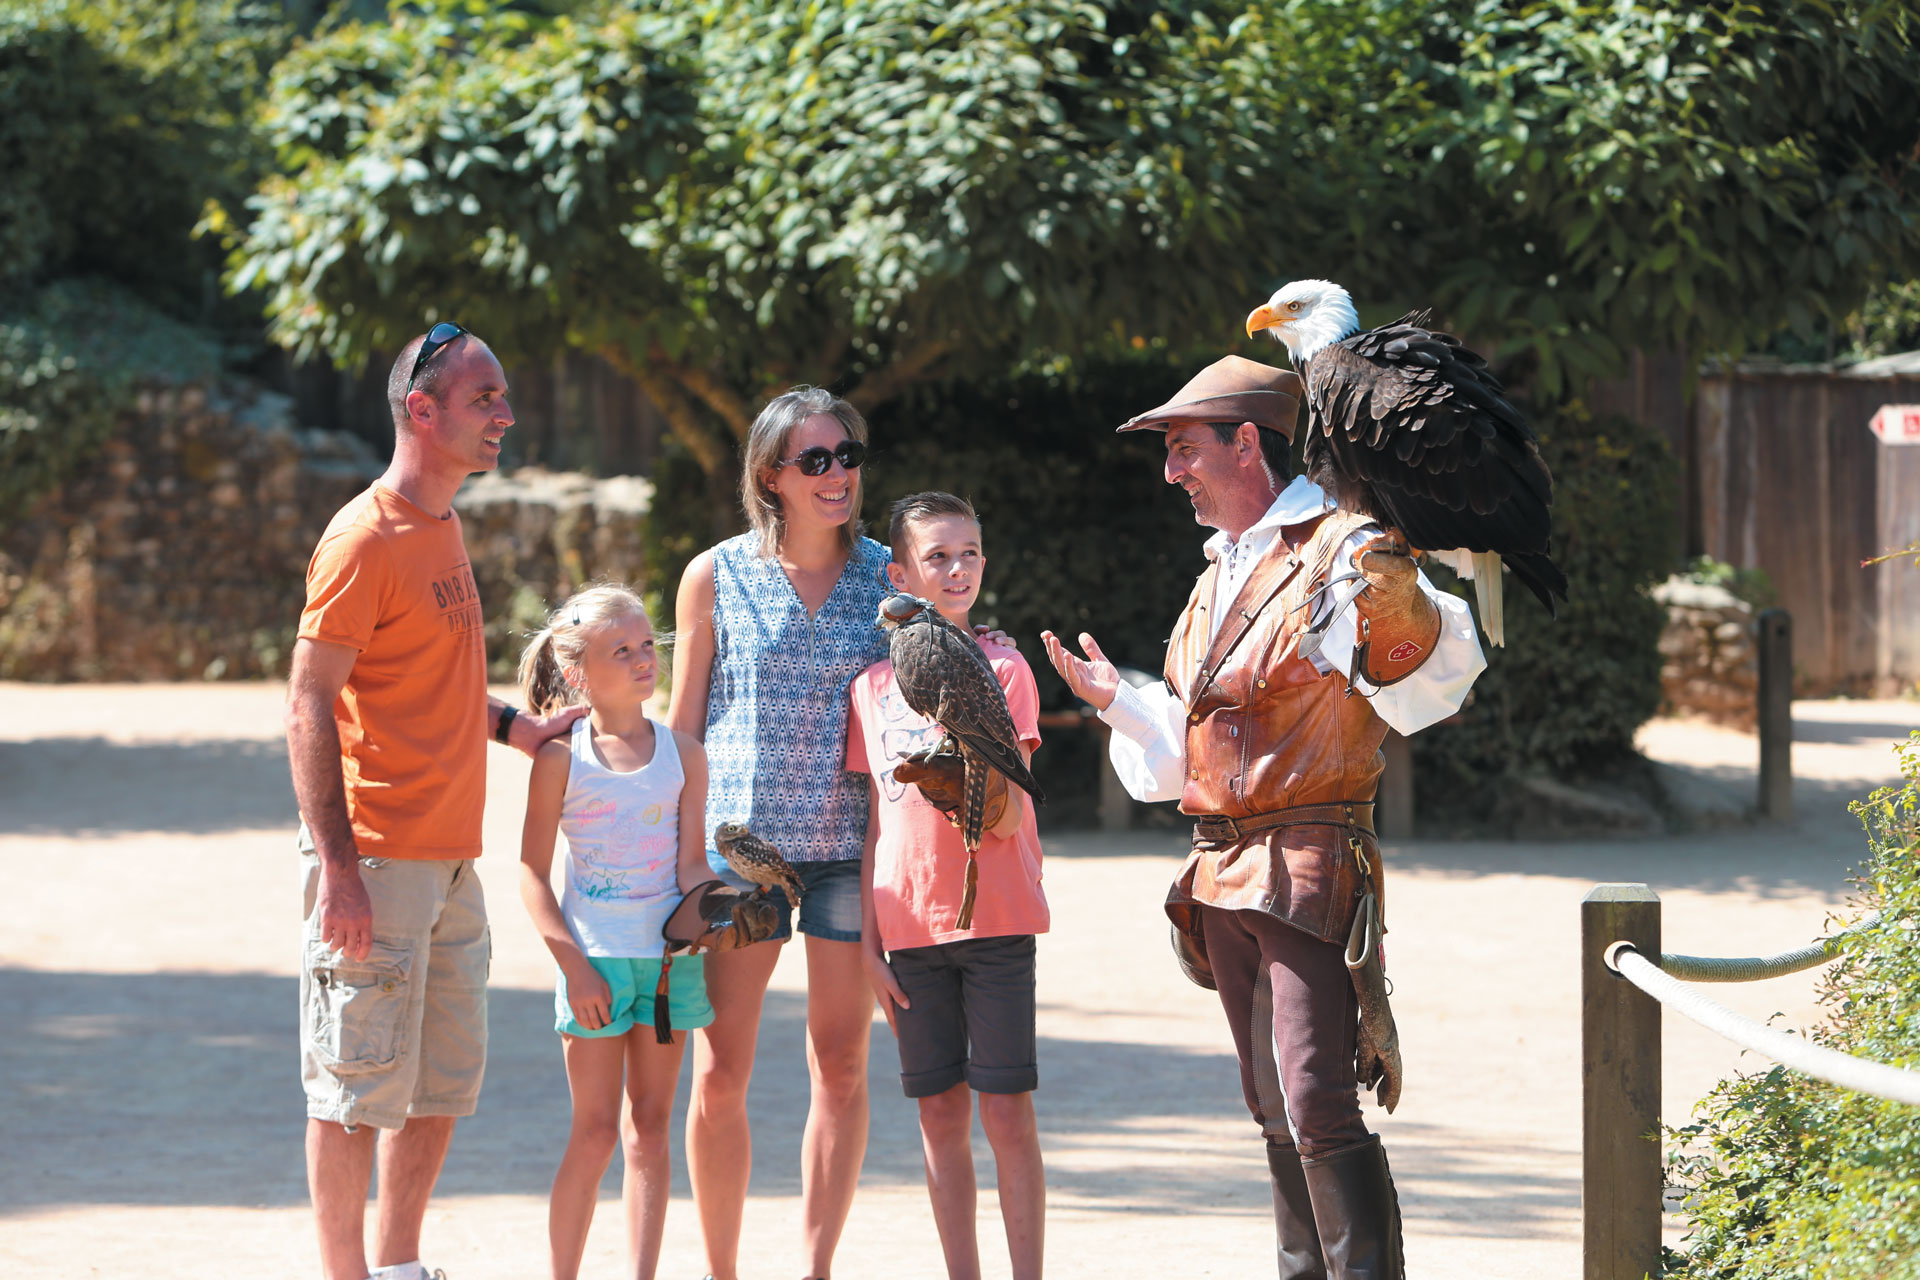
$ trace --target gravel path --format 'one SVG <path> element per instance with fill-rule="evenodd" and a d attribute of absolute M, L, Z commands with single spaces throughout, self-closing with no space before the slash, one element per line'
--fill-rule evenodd
<path fill-rule="evenodd" d="M 304 1184 L 294 1030 L 297 885 L 276 685 L 54 687 L 0 684 L 0 1250 L 0 1276 L 316 1275 Z M 1844 902 L 1861 844 L 1844 802 L 1894 775 L 1888 743 L 1920 723 L 1915 703 L 1828 702 L 1796 705 L 1798 822 L 1636 842 L 1539 844 L 1404 842 L 1387 846 L 1393 881 L 1389 959 L 1409 1074 L 1398 1114 L 1368 1113 L 1386 1138 L 1404 1198 L 1411 1274 L 1422 1279 L 1573 1276 L 1579 1270 L 1578 898 L 1596 881 L 1647 880 L 1663 894 L 1670 946 L 1697 954 L 1753 954 L 1804 944 Z M 1040 952 L 1041 1124 L 1050 1180 L 1049 1259 L 1055 1276 L 1147 1277 L 1270 1274 L 1273 1247 L 1261 1148 L 1241 1108 L 1230 1042 L 1213 999 L 1178 976 L 1159 905 L 1183 840 L 1172 829 L 1126 833 L 1045 832 L 1055 927 Z M 567 1097 L 550 1015 L 550 963 L 518 906 L 512 875 L 526 771 L 520 758 L 494 751 L 482 875 L 494 903 L 493 1050 L 481 1114 L 462 1124 L 428 1222 L 428 1261 L 460 1280 L 544 1275 L 545 1193 L 566 1132 Z M 792 954 L 776 973 L 751 1105 L 757 1126 L 747 1274 L 788 1277 L 799 1272 L 797 1150 L 805 1099 L 802 960 Z M 917 1133 L 885 1024 L 876 1020 L 872 1053 L 873 1141 L 838 1272 L 845 1279 L 941 1275 L 919 1164 Z M 1645 749 L 1723 795 L 1750 794 L 1754 739 L 1698 725 L 1659 721 L 1642 733 Z M 1665 1112 L 1679 1118 L 1718 1076 L 1743 1065 L 1731 1047 L 1671 1017 L 1666 1024 Z M 1812 1016 L 1816 977 L 1800 976 L 1721 990 L 1735 1009 L 1802 1027 Z M 691 1280 L 703 1271 L 683 1176 L 671 1210 L 662 1277 Z M 607 1205 L 589 1248 L 589 1276 L 616 1275 L 621 1251 L 616 1207 Z M 981 1238 L 990 1276 L 1006 1274 L 983 1139 Z"/>

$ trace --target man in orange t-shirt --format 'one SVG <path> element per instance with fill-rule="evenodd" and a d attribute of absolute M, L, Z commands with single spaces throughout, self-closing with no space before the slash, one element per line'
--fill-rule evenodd
<path fill-rule="evenodd" d="M 1036 1083 L 1035 936 L 1049 928 L 1049 913 L 1041 882 L 1041 851 L 1031 799 L 995 773 L 979 850 L 976 907 L 968 930 L 958 929 L 968 857 L 960 831 L 912 785 L 894 777 L 901 758 L 940 740 L 940 726 L 906 707 L 890 661 L 881 661 L 856 676 L 851 685 L 845 767 L 871 776 L 868 841 L 863 862 L 861 947 L 871 983 L 898 1041 L 903 1089 L 918 1105 L 931 1202 L 950 1275 L 979 1274 L 971 1140 L 974 1095 L 978 1093 L 982 1126 L 995 1154 L 999 1196 L 1015 1280 L 1038 1280 L 1043 1252 L 1045 1187 L 1032 1098 Z M 948 620 L 972 635 L 968 617 L 984 564 L 979 523 L 970 504 L 950 494 L 922 493 L 903 498 L 892 508 L 890 580 L 896 588 L 931 601 Z M 1017 651 L 982 640 L 982 647 L 1001 685 L 1025 757 L 1039 744 L 1037 690 L 1031 670 Z"/>
<path fill-rule="evenodd" d="M 302 1004 L 302 1076 L 308 1100 L 307 1164 L 326 1280 L 426 1280 L 418 1243 L 425 1210 L 458 1117 L 473 1112 L 485 1064 L 489 939 L 484 902 L 470 861 L 479 855 L 488 735 L 530 753 L 578 716 L 526 717 L 487 696 L 481 610 L 452 497 L 468 475 L 496 467 L 502 438 L 513 421 L 503 370 L 485 345 L 454 324 L 441 324 L 404 347 L 388 379 L 396 446 L 388 471 L 335 515 L 314 553 L 290 673 L 286 724 L 306 874 Z M 379 1130 L 380 1203 L 376 1269 L 368 1269 L 363 1216 Z"/>

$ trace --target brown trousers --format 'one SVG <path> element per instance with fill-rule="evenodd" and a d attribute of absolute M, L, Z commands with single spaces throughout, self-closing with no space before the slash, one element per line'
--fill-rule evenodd
<path fill-rule="evenodd" d="M 1357 1003 L 1340 944 L 1322 941 L 1258 911 L 1224 909 L 1203 905 L 1199 908 L 1209 961 L 1238 1052 L 1245 1102 L 1271 1144 L 1297 1146 L 1303 1156 L 1324 1154 L 1364 1141 L 1369 1135 L 1361 1117 L 1354 1063 L 1357 1027 Z"/>

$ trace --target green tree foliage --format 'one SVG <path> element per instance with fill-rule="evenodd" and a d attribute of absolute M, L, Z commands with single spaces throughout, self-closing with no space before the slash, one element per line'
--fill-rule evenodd
<path fill-rule="evenodd" d="M 1258 0 L 1254 4 L 936 0 L 671 0 L 591 5 L 550 21 L 479 6 L 396 10 L 392 23 L 330 27 L 277 69 L 267 123 L 282 171 L 262 189 L 234 256 L 234 284 L 268 289 L 275 335 L 303 350 L 355 360 L 448 313 L 528 357 L 568 345 L 605 354 L 642 381 L 695 461 L 717 477 L 764 393 L 801 380 L 845 386 L 868 409 L 916 382 L 1001 369 L 1019 358 L 1137 334 L 1229 344 L 1249 303 L 1288 276 L 1330 275 L 1374 300 L 1436 306 L 1455 325 L 1531 365 L 1535 398 L 1552 402 L 1617 369 L 1633 345 L 1735 351 L 1783 324 L 1847 314 L 1886 272 L 1920 265 L 1920 96 L 1910 93 L 1917 33 L 1911 0 L 1772 6 L 1462 0 L 1427 7 L 1382 0 Z"/>
<path fill-rule="evenodd" d="M 1833 1280 L 1913 1280 L 1920 1275 L 1920 1109 L 1847 1091 L 1777 1068 L 1724 1081 L 1697 1107 L 1695 1122 L 1675 1131 L 1668 1177 L 1685 1193 L 1690 1232 L 1684 1251 L 1670 1251 L 1664 1275 L 1692 1280 L 1780 1280 L 1791 1276 Z M 1848 938 L 1821 991 L 1826 1021 L 1812 1033 L 1815 1041 L 1847 1053 L 1908 1068 L 1920 1067 L 1920 954 L 1911 943 L 1920 922 L 1920 733 L 1899 749 L 1905 786 L 1884 789 L 1854 807 L 1867 830 L 1870 852 L 1860 906 L 1882 912 L 1880 928 Z"/>
<path fill-rule="evenodd" d="M 1881 280 L 1911 278 L 1920 264 L 1920 101 L 1911 70 L 1920 60 L 1920 10 L 1909 0 L 1875 0 L 1759 5 L 1733 0 L 1701 5 L 1482 0 L 1419 7 L 1385 0 L 1301 0 L 1278 7 L 1278 106 L 1295 171 L 1283 198 L 1298 219 L 1283 274 L 1343 274 L 1358 294 L 1437 306 L 1460 329 L 1532 358 L 1535 398 L 1557 399 L 1617 370 L 1631 347 L 1737 354 L 1786 324 L 1801 331 L 1846 317 Z"/>
<path fill-rule="evenodd" d="M 1474 685 L 1472 700 L 1456 722 L 1433 727 L 1414 737 L 1419 792 L 1437 813 L 1471 813 L 1498 818 L 1503 798 L 1500 778 L 1513 769 L 1565 776 L 1603 770 L 1633 757 L 1632 734 L 1659 708 L 1661 659 L 1655 647 L 1665 612 L 1646 592 L 1672 568 L 1677 546 L 1675 464 L 1660 433 L 1622 417 L 1591 421 L 1571 407 L 1539 423 L 1543 455 L 1555 476 L 1553 557 L 1576 586 L 1553 619 L 1509 578 L 1505 591 L 1506 648 L 1490 651 L 1489 666 Z M 1428 566 L 1436 582 L 1449 576 L 1444 568 Z M 1471 597 L 1471 584 L 1455 584 L 1458 593 Z"/>
<path fill-rule="evenodd" d="M 886 0 L 796 6 L 771 0 L 685 0 L 601 9 L 543 24 L 491 13 L 400 13 L 389 26 L 343 25 L 298 51 L 277 70 L 267 122 L 283 171 L 263 188 L 235 260 L 234 284 L 266 288 L 278 338 L 349 360 L 416 332 L 430 315 L 453 315 L 515 354 L 536 355 L 563 344 L 604 354 L 639 379 L 707 474 L 723 474 L 764 393 L 802 380 L 843 385 L 868 409 L 919 381 L 1005 367 L 1031 351 L 1075 349 L 1150 324 L 1156 332 L 1230 334 L 1263 283 L 1253 263 L 1274 135 L 1249 84 L 1259 61 L 1210 21 L 1057 0 Z"/>
<path fill-rule="evenodd" d="M 284 33 L 264 12 L 239 0 L 29 0 L 0 7 L 0 218 L 0 303 L 59 277 L 90 275 L 111 278 L 174 315 L 197 319 L 217 295 L 218 247 L 193 244 L 192 232 L 208 200 L 232 201 L 256 184 L 264 158 L 245 119 L 264 69 L 283 43 Z"/>
<path fill-rule="evenodd" d="M 210 345 L 179 322 L 218 318 L 218 247 L 195 244 L 192 233 L 207 200 L 230 200 L 252 188 L 264 157 L 244 119 L 263 68 L 284 40 L 275 20 L 238 0 L 32 0 L 0 7 L 0 521 L 11 521 L 103 440 L 119 401 L 143 378 L 192 376 L 218 366 Z"/>

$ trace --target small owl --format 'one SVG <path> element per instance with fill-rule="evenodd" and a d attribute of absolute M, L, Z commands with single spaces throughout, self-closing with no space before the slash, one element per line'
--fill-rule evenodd
<path fill-rule="evenodd" d="M 767 888 L 780 887 L 794 907 L 798 907 L 802 897 L 802 886 L 797 872 L 771 843 L 754 834 L 742 824 L 726 823 L 717 827 L 714 833 L 714 844 L 734 873 L 753 884 Z"/>

